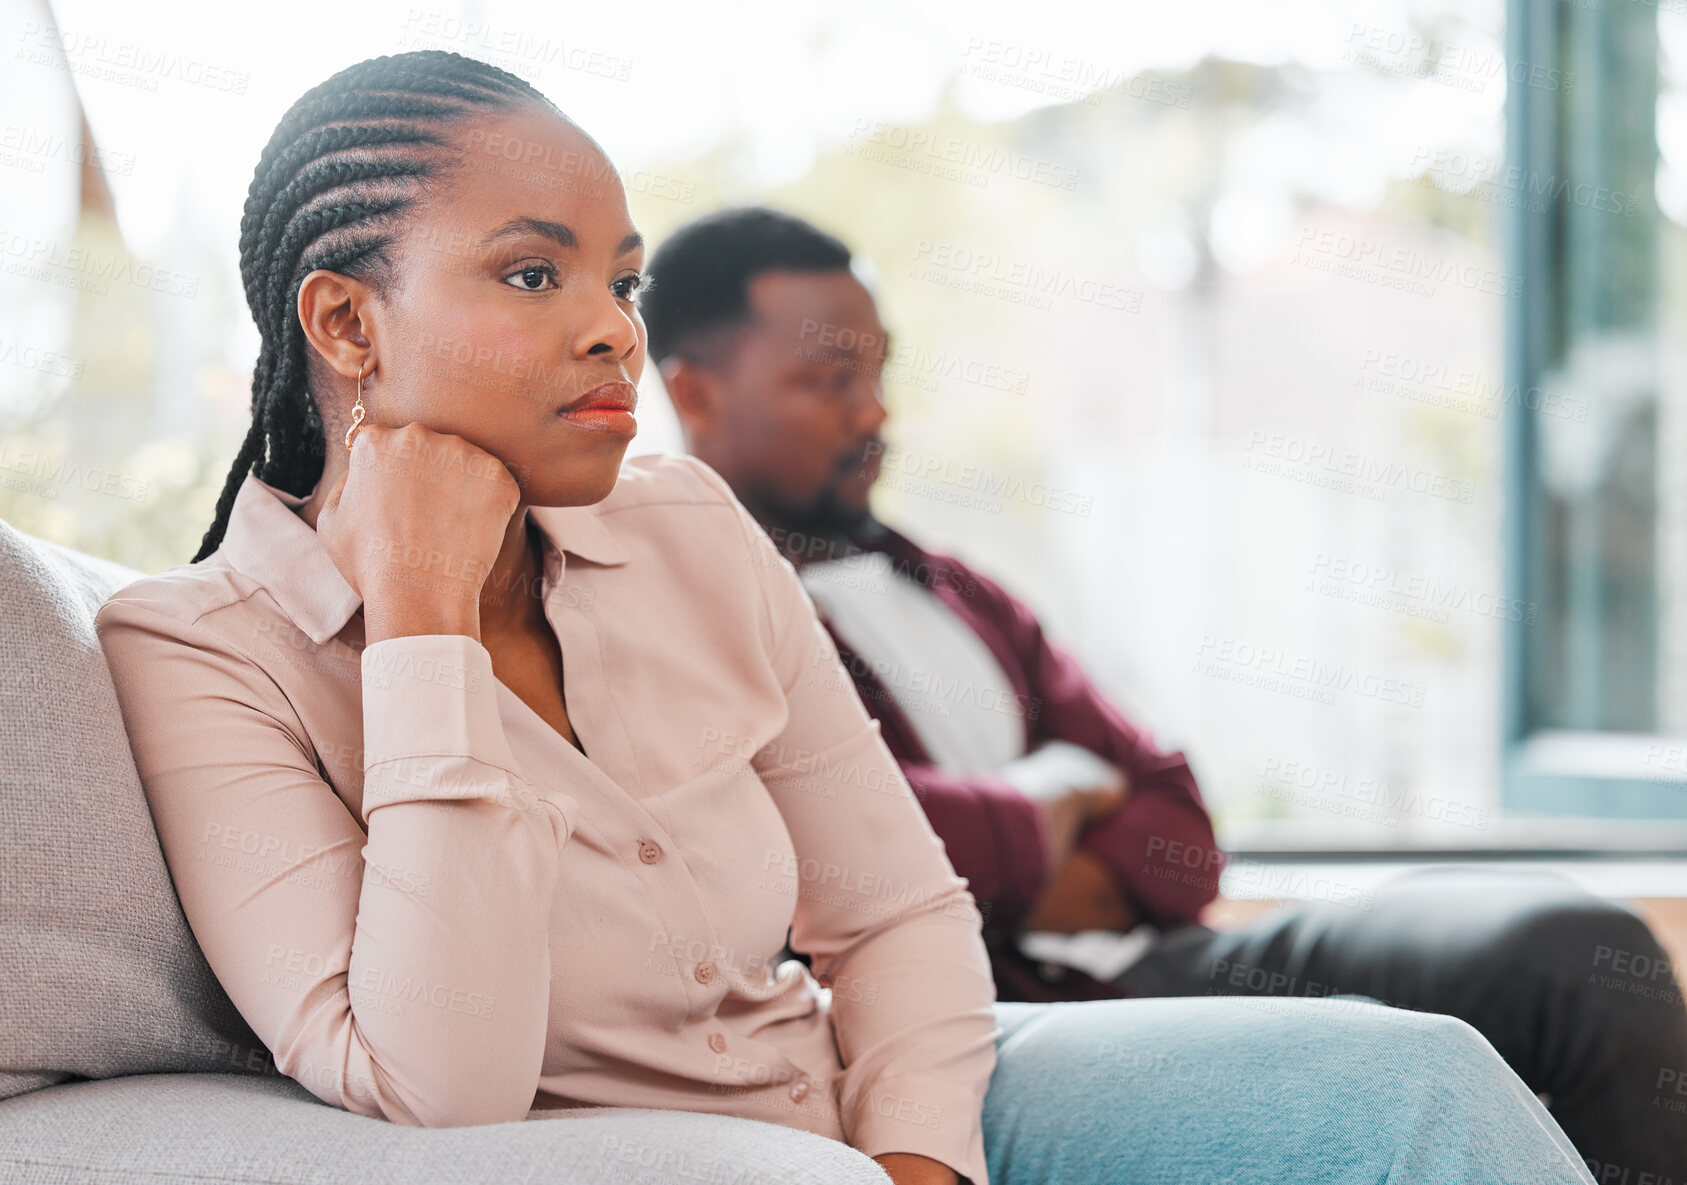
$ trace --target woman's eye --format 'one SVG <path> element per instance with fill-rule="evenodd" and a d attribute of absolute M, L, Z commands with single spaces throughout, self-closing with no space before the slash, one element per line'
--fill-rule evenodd
<path fill-rule="evenodd" d="M 651 279 L 647 273 L 636 273 L 629 276 L 619 278 L 613 283 L 612 288 L 620 299 L 633 302 L 640 293 L 648 290 L 651 285 Z"/>
<path fill-rule="evenodd" d="M 555 288 L 555 270 L 548 265 L 536 265 L 522 268 L 506 277 L 505 282 L 526 291 L 544 291 L 546 280 Z"/>

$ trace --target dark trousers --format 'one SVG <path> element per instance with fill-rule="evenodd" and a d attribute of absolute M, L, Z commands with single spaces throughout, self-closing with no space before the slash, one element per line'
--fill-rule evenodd
<path fill-rule="evenodd" d="M 1283 907 L 1226 933 L 1193 925 L 1168 932 L 1148 956 L 1122 973 L 1115 984 L 1129 996 L 1360 994 L 1406 1009 L 1451 1014 L 1481 1032 L 1549 1109 L 1602 1185 L 1687 1183 L 1687 1009 L 1665 953 L 1641 918 L 1556 876 L 1457 869 L 1431 869 L 1400 876 L 1367 896 Z"/>

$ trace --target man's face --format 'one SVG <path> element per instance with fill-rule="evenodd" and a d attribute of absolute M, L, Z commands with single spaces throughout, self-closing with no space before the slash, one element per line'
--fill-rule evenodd
<path fill-rule="evenodd" d="M 735 349 L 716 371 L 723 393 L 719 441 L 742 497 L 759 501 L 791 522 L 805 522 L 815 529 L 852 527 L 868 514 L 870 489 L 877 477 L 884 444 L 879 432 L 886 418 L 881 377 L 889 340 L 868 290 L 847 270 L 825 272 L 774 271 L 760 274 L 748 286 L 753 319 L 738 335 Z"/>

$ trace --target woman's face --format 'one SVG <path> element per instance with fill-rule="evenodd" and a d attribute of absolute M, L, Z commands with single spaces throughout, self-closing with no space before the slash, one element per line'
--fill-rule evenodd
<path fill-rule="evenodd" d="M 376 369 L 365 383 L 365 405 L 370 422 L 393 427 L 415 420 L 439 432 L 457 434 L 505 462 L 521 486 L 525 503 L 542 506 L 590 504 L 608 496 L 636 427 L 626 416 L 564 415 L 560 410 L 606 384 L 621 384 L 621 393 L 634 398 L 645 359 L 646 332 L 634 298 L 642 273 L 645 248 L 631 221 L 622 185 L 609 163 L 582 134 L 548 111 L 527 107 L 463 121 L 452 128 L 462 159 L 436 177 L 430 193 L 408 213 L 394 243 L 392 281 L 375 294 L 366 327 Z"/>

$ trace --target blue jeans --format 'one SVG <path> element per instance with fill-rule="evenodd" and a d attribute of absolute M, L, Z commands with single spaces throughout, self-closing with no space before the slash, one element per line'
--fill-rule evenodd
<path fill-rule="evenodd" d="M 1363 998 L 1195 998 L 997 1003 L 997 1064 L 983 1108 L 982 1125 L 991 1185 L 1590 1185 L 1594 1180 L 1547 1110 L 1475 1028 L 1453 1017 L 1391 1008 Z"/>
<path fill-rule="evenodd" d="M 1114 983 L 1128 997 L 1228 995 L 1318 996 L 1353 994 L 1407 1009 L 1457 1016 L 1480 1032 L 1549 1110 L 1597 1180 L 1615 1185 L 1687 1181 L 1687 1110 L 1673 1110 L 1671 1091 L 1687 1066 L 1687 1012 L 1666 950 L 1633 910 L 1590 894 L 1561 875 L 1453 867 L 1422 869 L 1383 882 L 1363 910 L 1339 901 L 1298 901 L 1217 933 L 1197 923 L 1170 930 Z"/>

